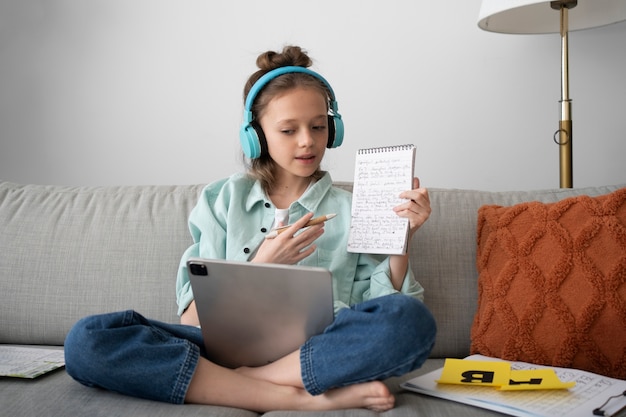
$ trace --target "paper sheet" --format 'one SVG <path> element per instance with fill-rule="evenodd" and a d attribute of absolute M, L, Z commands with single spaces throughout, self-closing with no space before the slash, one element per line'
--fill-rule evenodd
<path fill-rule="evenodd" d="M 594 409 L 599 408 L 610 396 L 618 396 L 618 398 L 611 399 L 607 405 L 601 409 L 605 411 L 605 416 L 615 415 L 618 411 L 626 406 L 626 396 L 622 395 L 626 388 L 626 381 L 602 376 L 588 372 L 568 368 L 548 367 L 521 362 L 511 362 L 511 369 L 521 370 L 550 368 L 554 370 L 561 381 L 575 381 L 576 385 L 568 390 L 522 391 L 503 391 L 483 386 L 467 386 L 444 384 L 439 384 L 435 381 L 440 379 L 442 369 L 437 370 L 410 380 L 401 385 L 404 389 L 429 395 L 521 417 L 592 417 Z M 472 355 L 466 359 L 475 360 L 501 360 L 478 355 Z"/>
<path fill-rule="evenodd" d="M 31 379 L 64 366 L 65 362 L 64 357 L 64 351 L 52 349 L 15 346 L 0 345 L 0 376 L 5 377 L 9 377 L 26 378 Z"/>
<path fill-rule="evenodd" d="M 412 189 L 416 150 L 414 145 L 399 145 L 366 149 L 359 149 L 356 156 L 351 216 L 351 224 L 349 232 L 348 252 L 387 254 L 402 254 L 406 252 L 409 227 L 408 219 L 399 217 L 392 208 L 406 201 L 399 198 L 399 193 Z"/>

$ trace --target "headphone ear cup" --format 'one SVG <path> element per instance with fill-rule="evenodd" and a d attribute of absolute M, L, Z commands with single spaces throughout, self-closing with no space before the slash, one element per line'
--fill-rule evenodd
<path fill-rule="evenodd" d="M 255 124 L 254 122 L 242 125 L 240 132 L 240 141 L 242 149 L 246 157 L 253 159 L 259 158 L 261 155 L 261 146 L 260 141 Z"/>
<path fill-rule="evenodd" d="M 329 136 L 328 141 L 327 148 L 334 148 L 338 147 L 342 144 L 344 135 L 344 125 L 342 120 L 340 116 L 334 115 L 328 115 Z"/>
<path fill-rule="evenodd" d="M 335 125 L 333 116 L 329 115 L 328 116 L 327 122 L 328 126 L 328 135 L 327 148 L 332 148 L 334 147 L 335 137 Z"/>
<path fill-rule="evenodd" d="M 258 139 L 258 143 L 260 147 L 259 157 L 263 156 L 264 155 L 268 155 L 268 150 L 267 141 L 263 130 L 259 123 L 256 120 L 251 122 L 251 125 L 256 133 Z"/>

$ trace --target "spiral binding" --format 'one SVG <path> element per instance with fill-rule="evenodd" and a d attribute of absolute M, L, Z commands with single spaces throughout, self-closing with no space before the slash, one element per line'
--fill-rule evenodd
<path fill-rule="evenodd" d="M 403 145 L 397 145 L 380 147 L 370 148 L 359 149 L 357 154 L 374 154 L 378 153 L 389 152 L 409 150 L 416 147 L 412 144 L 405 144 Z"/>

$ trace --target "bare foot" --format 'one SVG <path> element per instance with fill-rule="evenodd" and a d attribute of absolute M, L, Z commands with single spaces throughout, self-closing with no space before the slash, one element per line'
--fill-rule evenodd
<path fill-rule="evenodd" d="M 260 367 L 241 367 L 234 370 L 238 374 L 282 386 L 294 387 L 298 391 L 306 395 L 302 397 L 306 409 L 327 410 L 349 408 L 366 408 L 376 411 L 385 411 L 394 407 L 395 399 L 384 384 L 378 381 L 356 384 L 330 390 L 318 396 L 312 396 L 304 390 L 299 369 L 299 355 L 289 355 L 284 358 L 271 364 Z M 290 372 L 294 369 L 298 369 L 297 373 Z M 289 361 L 289 357 L 296 362 Z M 306 401 L 308 395 L 310 402 Z"/>
<path fill-rule="evenodd" d="M 217 365 L 201 357 L 186 393 L 185 401 L 191 403 L 208 404 L 244 408 L 260 412 L 276 410 L 307 410 L 316 411 L 358 408 L 365 408 L 379 412 L 391 409 L 395 403 L 395 399 L 385 384 L 379 381 L 375 381 L 351 385 L 330 390 L 320 395 L 313 396 L 304 389 L 298 386 L 278 384 L 244 375 L 245 372 L 235 372 Z"/>
<path fill-rule="evenodd" d="M 319 401 L 323 409 L 367 408 L 373 411 L 381 412 L 386 411 L 394 407 L 395 403 L 395 398 L 389 391 L 385 384 L 379 381 L 373 381 L 330 390 L 325 393 L 318 396 L 312 396 L 313 401 Z"/>

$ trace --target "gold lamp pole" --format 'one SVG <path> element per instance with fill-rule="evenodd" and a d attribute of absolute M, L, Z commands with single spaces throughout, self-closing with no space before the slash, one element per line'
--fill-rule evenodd
<path fill-rule="evenodd" d="M 568 31 L 587 29 L 624 21 L 626 20 L 626 0 L 482 0 L 479 15 L 478 26 L 483 30 L 499 33 L 528 34 L 559 33 L 559 26 L 553 9 L 560 11 L 561 59 L 561 97 L 560 104 L 561 118 L 558 129 L 554 134 L 553 139 L 559 147 L 559 160 L 560 182 L 561 188 L 573 188 L 572 147 L 573 143 L 572 120 L 572 104 L 569 95 L 568 42 Z M 569 10 L 575 8 L 574 12 L 569 17 Z"/>
<path fill-rule="evenodd" d="M 561 188 L 573 188 L 573 173 L 572 150 L 573 146 L 572 113 L 572 102 L 569 96 L 569 70 L 568 47 L 568 10 L 577 5 L 577 0 L 559 0 L 551 2 L 551 7 L 556 10 L 560 11 L 561 60 L 561 118 L 558 129 L 553 138 L 559 147 L 560 185 Z"/>

